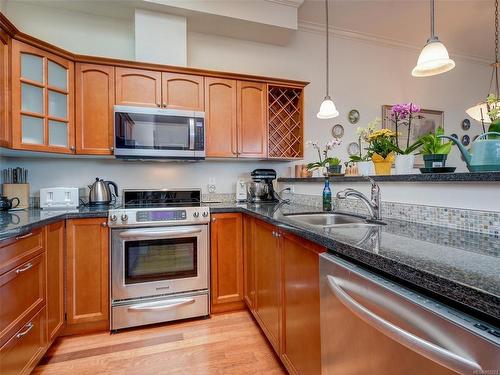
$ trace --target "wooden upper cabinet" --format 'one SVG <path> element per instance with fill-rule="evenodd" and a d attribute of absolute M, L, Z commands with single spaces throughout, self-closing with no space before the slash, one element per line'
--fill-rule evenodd
<path fill-rule="evenodd" d="M 199 111 L 204 111 L 204 80 L 203 76 L 184 74 L 170 73 L 162 72 L 162 107 L 166 108 Z"/>
<path fill-rule="evenodd" d="M 12 47 L 12 147 L 18 149 L 66 153 L 74 153 L 74 63 L 68 60 L 39 48 L 18 41 L 13 39 Z"/>
<path fill-rule="evenodd" d="M 237 115 L 238 137 L 238 157 L 258 157 L 265 158 L 267 155 L 267 99 L 266 101 L 267 93 L 266 84 L 257 82 L 237 81 Z"/>
<path fill-rule="evenodd" d="M 244 308 L 243 297 L 243 260 L 242 237 L 242 215 L 239 213 L 226 213 L 224 214 L 213 214 L 211 226 L 211 296 L 212 312 L 218 312 Z"/>
<path fill-rule="evenodd" d="M 109 272 L 108 231 L 105 218 L 94 218 L 92 219 L 75 219 L 66 221 L 66 229 L 67 269 L 66 273 L 67 283 L 67 324 L 64 334 L 82 333 L 88 331 L 109 329 Z"/>
<path fill-rule="evenodd" d="M 238 152 L 237 147 L 237 124 L 236 117 L 237 95 L 237 85 L 235 80 L 231 80 L 215 78 L 205 78 L 205 111 L 206 133 L 206 157 L 236 157 Z"/>
<path fill-rule="evenodd" d="M 254 228 L 255 280 L 255 316 L 268 339 L 277 353 L 280 353 L 281 301 L 281 253 L 278 241 L 276 235 L 277 230 L 274 226 L 259 220 L 255 220 L 253 230 Z"/>
<path fill-rule="evenodd" d="M 327 250 L 322 247 L 289 233 L 281 232 L 282 257 L 283 303 L 282 333 L 281 340 L 281 357 L 290 374 L 312 375 L 321 374 L 321 350 L 320 317 L 319 268 L 319 254 Z"/>
<path fill-rule="evenodd" d="M 75 92 L 76 100 L 76 154 L 95 154 L 106 155 L 113 154 L 114 114 L 113 107 L 115 103 L 115 68 L 111 66 L 76 63 L 76 76 Z"/>
<path fill-rule="evenodd" d="M 9 54 L 8 41 L 9 39 L 6 33 L 2 30 L 0 30 L 0 146 L 5 147 L 10 147 L 11 143 L 11 130 L 8 118 L 9 114 L 9 80 Z"/>
<path fill-rule="evenodd" d="M 116 81 L 116 104 L 120 105 L 154 107 L 161 107 L 161 72 L 130 68 L 116 67 L 115 69 Z"/>
<path fill-rule="evenodd" d="M 47 302 L 46 306 L 47 318 L 47 336 L 49 342 L 53 342 L 62 329 L 64 324 L 64 237 L 65 221 L 60 221 L 56 223 L 45 226 L 46 252 L 46 258 Z"/>

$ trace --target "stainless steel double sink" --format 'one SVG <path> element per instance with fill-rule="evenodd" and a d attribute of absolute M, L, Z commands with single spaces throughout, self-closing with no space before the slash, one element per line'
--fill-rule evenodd
<path fill-rule="evenodd" d="M 327 212 L 323 212 L 319 213 L 304 213 L 290 214 L 284 215 L 289 219 L 296 222 L 317 227 L 329 228 L 334 227 L 364 227 L 386 225 L 383 222 L 345 213 Z"/>

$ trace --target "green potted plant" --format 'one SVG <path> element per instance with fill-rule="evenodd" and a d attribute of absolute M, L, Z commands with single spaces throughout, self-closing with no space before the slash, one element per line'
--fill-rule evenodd
<path fill-rule="evenodd" d="M 330 174 L 330 166 L 333 167 L 331 170 L 336 171 L 335 174 L 340 174 L 341 168 L 341 160 L 336 157 L 329 157 L 328 155 L 330 151 L 337 147 L 342 143 L 340 138 L 334 138 L 326 143 L 323 149 L 319 146 L 319 141 L 309 141 L 305 144 L 308 146 L 312 146 L 317 151 L 318 155 L 318 161 L 307 164 L 307 170 L 312 171 L 320 169 L 323 175 Z"/>
<path fill-rule="evenodd" d="M 372 157 L 371 157 L 375 167 L 375 171 L 377 175 L 390 175 L 392 164 L 395 159 L 395 153 L 397 149 L 395 142 L 397 134 L 393 131 L 389 129 L 381 129 L 370 134 L 368 138 L 370 143 L 368 149 L 368 151 L 372 153 Z"/>
<path fill-rule="evenodd" d="M 488 95 L 486 103 L 488 110 L 488 115 L 491 119 L 491 123 L 489 127 L 488 132 L 500 132 L 500 97 L 498 97 L 492 93 Z M 496 139 L 499 137 L 494 135 L 489 135 L 489 139 Z"/>
<path fill-rule="evenodd" d="M 422 145 L 421 153 L 422 153 L 425 164 L 425 168 L 445 167 L 448 153 L 450 153 L 452 145 L 452 141 L 445 142 L 438 136 L 444 135 L 444 129 L 440 127 L 436 130 L 435 134 L 428 134 L 420 138 Z"/>

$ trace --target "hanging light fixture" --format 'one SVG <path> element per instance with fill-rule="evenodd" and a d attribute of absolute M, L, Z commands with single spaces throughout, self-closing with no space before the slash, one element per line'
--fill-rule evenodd
<path fill-rule="evenodd" d="M 495 62 L 491 64 L 492 68 L 492 72 L 488 94 L 494 93 L 498 99 L 499 95 L 500 95 L 499 84 L 498 68 L 500 67 L 499 58 L 499 33 L 498 0 L 495 0 Z M 471 118 L 484 124 L 490 124 L 491 120 L 488 114 L 490 110 L 486 101 L 484 101 L 466 110 L 466 112 Z M 493 84 L 495 84 L 495 92 L 492 91 Z M 490 106 L 495 106 L 500 105 L 497 103 L 495 103 Z"/>
<path fill-rule="evenodd" d="M 455 63 L 449 56 L 447 49 L 439 40 L 435 34 L 434 7 L 434 0 L 430 0 L 430 11 L 431 31 L 431 35 L 421 52 L 418 59 L 417 64 L 412 71 L 412 76 L 417 77 L 424 77 L 436 75 L 447 72 L 455 67 Z"/>
<path fill-rule="evenodd" d="M 317 117 L 321 119 L 328 119 L 333 118 L 338 116 L 339 114 L 333 101 L 329 95 L 329 12 L 328 1 L 330 0 L 325 0 L 326 24 L 326 95 L 323 101 L 320 106 L 319 112 L 317 113 Z"/>

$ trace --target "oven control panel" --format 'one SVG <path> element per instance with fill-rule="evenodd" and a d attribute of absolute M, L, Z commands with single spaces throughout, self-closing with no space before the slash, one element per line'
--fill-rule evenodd
<path fill-rule="evenodd" d="M 144 211 L 136 211 L 136 222 L 150 222 L 163 221 L 182 220 L 186 220 L 187 216 L 186 210 L 165 210 L 151 211 L 148 210 Z"/>
<path fill-rule="evenodd" d="M 208 207 L 183 207 L 181 208 L 156 208 L 118 209 L 110 210 L 108 217 L 108 225 L 111 227 L 123 227 L 138 226 L 153 225 L 151 226 L 164 225 L 199 224 L 210 222 L 210 212 Z"/>

